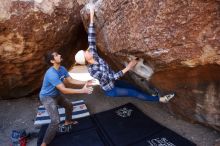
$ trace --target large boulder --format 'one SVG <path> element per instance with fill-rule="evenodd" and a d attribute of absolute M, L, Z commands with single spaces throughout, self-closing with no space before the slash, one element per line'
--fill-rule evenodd
<path fill-rule="evenodd" d="M 60 51 L 64 57 L 64 60 L 73 60 L 73 55 L 70 55 L 75 48 L 81 46 L 76 43 L 86 36 L 82 23 L 80 15 L 80 6 L 75 0 L 53 0 L 55 1 L 47 0 L 0 0 L 0 59 L 1 64 L 0 67 L 1 72 L 0 75 L 0 99 L 16 98 L 28 95 L 40 88 L 43 75 L 46 69 L 43 57 L 46 51 L 53 50 Z"/>
<path fill-rule="evenodd" d="M 134 78 L 136 82 L 143 86 L 147 79 L 163 94 L 171 92 L 176 92 L 176 98 L 168 104 L 168 109 L 174 113 L 191 121 L 200 122 L 220 130 L 220 49 L 220 6 L 219 1 L 215 0 L 204 1 L 198 0 L 185 1 L 175 0 L 168 0 L 164 1 L 156 0 L 137 0 L 133 1 L 123 0 L 99 0 L 95 2 L 96 8 L 96 15 L 95 20 L 97 31 L 97 44 L 101 52 L 108 55 L 120 68 L 132 55 L 143 59 L 143 65 L 135 71 L 138 75 Z M 85 26 L 88 26 L 89 21 L 86 8 L 81 11 L 82 18 Z"/>

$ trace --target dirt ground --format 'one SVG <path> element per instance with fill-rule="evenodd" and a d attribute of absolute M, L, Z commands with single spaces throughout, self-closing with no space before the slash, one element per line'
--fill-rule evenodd
<path fill-rule="evenodd" d="M 220 137 L 220 133 L 212 129 L 207 128 L 197 124 L 192 124 L 182 120 L 174 117 L 163 108 L 164 106 L 160 103 L 145 102 L 127 97 L 119 98 L 114 98 L 106 97 L 98 87 L 96 87 L 92 95 L 77 95 L 65 96 L 71 101 L 80 99 L 84 99 L 89 110 L 92 114 L 106 110 L 130 102 L 134 104 L 150 117 L 158 122 L 190 140 L 197 144 L 199 146 L 213 146 Z M 24 129 L 28 132 L 38 132 L 39 129 L 34 127 L 34 120 L 36 113 L 37 108 L 40 103 L 37 97 L 28 97 L 30 98 L 25 98 L 13 100 L 6 100 L 0 101 L 0 119 L 1 117 L 0 126 L 0 146 L 10 146 L 10 134 L 13 129 Z M 33 138 L 28 141 L 28 146 L 36 146 L 37 138 Z"/>

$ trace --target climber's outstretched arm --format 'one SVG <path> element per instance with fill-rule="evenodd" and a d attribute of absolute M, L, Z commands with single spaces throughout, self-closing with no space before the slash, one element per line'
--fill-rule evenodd
<path fill-rule="evenodd" d="M 93 3 L 90 7 L 90 24 L 93 24 L 94 22 L 94 13 L 95 9 L 94 11 L 94 6 Z"/>
<path fill-rule="evenodd" d="M 95 54 L 97 53 L 96 44 L 96 35 L 94 23 L 94 5 L 92 5 L 94 4 L 90 5 L 90 23 L 88 29 L 88 39 L 89 49 L 91 53 L 95 53 Z"/>

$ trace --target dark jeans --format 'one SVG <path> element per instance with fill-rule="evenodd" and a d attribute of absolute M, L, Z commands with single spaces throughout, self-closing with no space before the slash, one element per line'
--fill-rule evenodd
<path fill-rule="evenodd" d="M 61 96 L 56 96 L 58 97 L 45 97 L 41 99 L 41 101 L 48 113 L 51 119 L 51 122 L 48 127 L 45 134 L 43 141 L 44 142 L 47 144 L 49 144 L 55 136 L 57 131 L 58 131 L 58 127 L 59 125 L 60 119 L 57 107 L 57 105 L 59 105 L 65 108 L 66 120 L 71 120 L 72 118 L 72 113 L 73 107 L 71 102 L 70 102 L 65 98 Z"/>
<path fill-rule="evenodd" d="M 134 97 L 142 100 L 149 101 L 155 101 L 159 102 L 159 97 L 157 96 L 152 96 L 144 92 L 135 86 L 131 84 L 121 80 L 117 80 L 116 82 L 115 80 L 115 86 L 112 90 L 108 91 L 104 91 L 105 93 L 105 95 L 112 97 Z"/>

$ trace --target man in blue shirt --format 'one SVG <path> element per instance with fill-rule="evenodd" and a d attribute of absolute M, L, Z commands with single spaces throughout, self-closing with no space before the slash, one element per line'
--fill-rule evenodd
<path fill-rule="evenodd" d="M 78 122 L 76 121 L 72 121 L 72 113 L 73 107 L 72 103 L 62 96 L 60 96 L 60 92 L 64 94 L 75 94 L 82 93 L 91 94 L 93 90 L 93 88 L 91 87 L 87 87 L 88 84 L 86 83 L 82 89 L 74 89 L 65 87 L 63 83 L 64 80 L 72 84 L 81 84 L 85 82 L 83 82 L 77 81 L 72 79 L 68 73 L 65 67 L 61 66 L 61 62 L 62 60 L 61 55 L 56 52 L 50 52 L 45 55 L 45 61 L 51 66 L 47 71 L 45 74 L 43 81 L 42 87 L 39 96 L 41 101 L 48 113 L 51 119 L 51 122 L 47 129 L 42 143 L 41 146 L 45 146 L 50 143 L 53 138 L 58 130 L 58 126 L 60 121 L 59 113 L 58 112 L 57 105 L 59 105 L 65 108 L 66 118 L 64 125 L 72 124 L 76 124 Z"/>
<path fill-rule="evenodd" d="M 142 100 L 149 101 L 153 101 L 166 103 L 167 102 L 172 98 L 174 97 L 174 94 L 169 94 L 161 97 L 157 96 L 152 96 L 146 93 L 134 86 L 118 79 L 131 69 L 137 64 L 137 60 L 132 60 L 123 70 L 116 72 L 114 72 L 102 58 L 98 55 L 96 47 L 96 36 L 93 17 L 94 19 L 94 5 L 90 5 L 90 23 L 88 29 L 88 41 L 89 47 L 87 51 L 82 50 L 78 51 L 76 55 L 75 54 L 75 59 L 78 64 L 88 64 L 88 70 L 91 76 L 98 80 L 99 80 L 101 88 L 102 88 L 104 92 L 107 96 L 116 97 L 128 96 L 137 98 Z"/>

